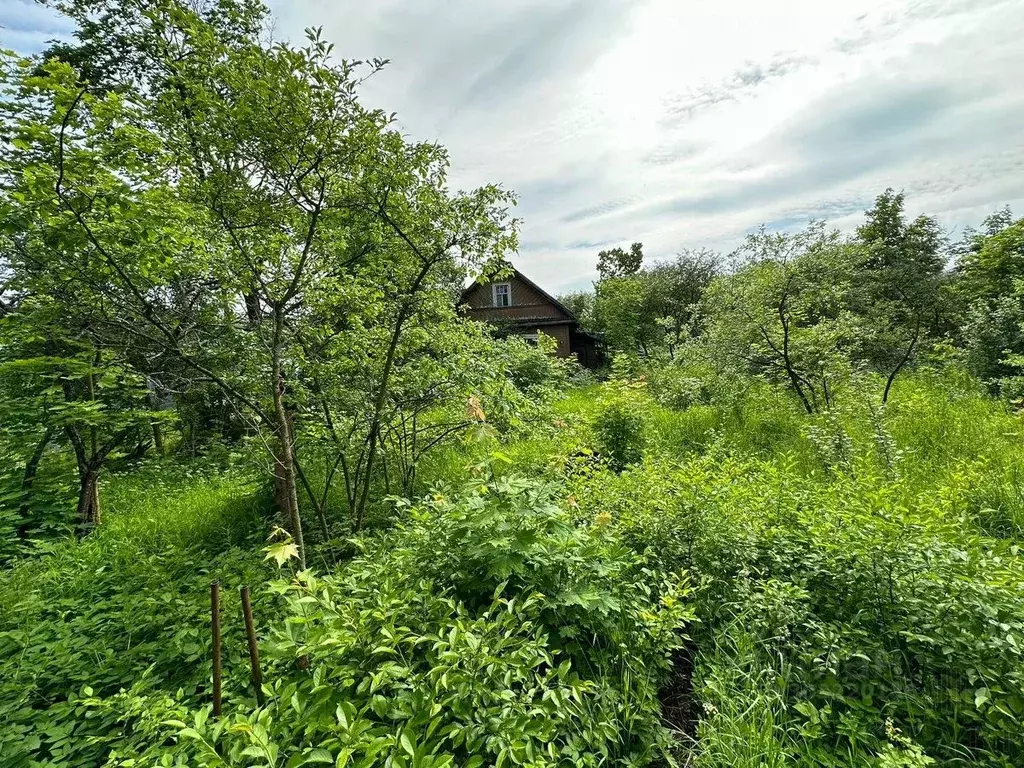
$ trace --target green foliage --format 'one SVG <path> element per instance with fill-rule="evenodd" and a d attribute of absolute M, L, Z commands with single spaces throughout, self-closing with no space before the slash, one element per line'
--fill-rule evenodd
<path fill-rule="evenodd" d="M 721 258 L 714 251 L 682 251 L 673 260 L 657 263 L 648 268 L 624 274 L 606 275 L 595 285 L 589 324 L 601 333 L 608 347 L 619 354 L 638 355 L 645 358 L 662 357 L 675 358 L 682 346 L 701 331 L 701 324 L 697 309 L 702 296 L 721 268 Z"/>
<path fill-rule="evenodd" d="M 265 42 L 267 11 L 259 2 L 63 0 L 54 5 L 76 22 L 75 41 L 52 45 L 47 58 L 0 58 L 0 566 L 0 762 L 5 766 L 369 766 L 644 765 L 652 764 L 862 766 L 1021 765 L 1024 710 L 1024 489 L 1021 400 L 1024 395 L 1024 223 L 1003 210 L 958 245 L 957 273 L 945 273 L 946 243 L 932 217 L 905 218 L 903 193 L 884 191 L 852 237 L 813 223 L 799 234 L 752 233 L 724 274 L 717 254 L 694 250 L 643 269 L 642 244 L 600 252 L 595 292 L 566 300 L 615 354 L 610 383 L 581 388 L 575 367 L 553 357 L 553 340 L 496 339 L 456 311 L 456 298 L 469 276 L 491 273 L 518 244 L 513 194 L 495 184 L 460 193 L 448 188 L 449 155 L 438 144 L 407 141 L 390 114 L 361 105 L 357 86 L 387 63 L 340 60 L 317 29 L 299 46 Z M 257 708 L 239 621 L 225 621 L 225 716 L 209 716 L 207 587 L 212 578 L 225 583 L 224 615 L 237 615 L 234 587 L 254 586 L 268 702 Z M 181 431 L 167 442 L 203 456 L 203 469 L 137 462 L 152 445 L 163 453 L 164 429 Z M 693 745 L 670 736 L 658 695 L 686 702 Z M 250 471 L 219 465 L 215 453 L 239 449 Z M 305 544 L 302 518 L 316 516 L 318 546 Z M 282 517 L 268 520 L 268 485 Z M 265 586 L 274 565 L 292 576 Z M 100 529 L 100 490 L 110 514 Z M 348 538 L 374 522 L 374 537 Z M 78 520 L 70 516 L 77 472 Z"/>
<path fill-rule="evenodd" d="M 790 387 L 809 414 L 831 407 L 834 390 L 849 376 L 853 352 L 864 334 L 859 317 L 852 311 L 858 251 L 842 241 L 837 231 L 828 231 L 820 222 L 795 235 L 773 234 L 764 230 L 748 236 L 742 251 L 741 269 L 714 282 L 705 299 L 704 311 L 708 318 L 707 347 L 714 363 L 725 368 L 740 368 Z"/>
<path fill-rule="evenodd" d="M 646 398 L 644 382 L 619 381 L 610 385 L 609 390 L 602 400 L 600 409 L 593 420 L 592 426 L 596 440 L 596 448 L 611 467 L 619 471 L 641 460 L 646 442 L 646 425 L 644 415 L 644 405 Z"/>
<path fill-rule="evenodd" d="M 668 453 L 675 441 L 656 435 L 646 463 L 619 473 L 580 460 L 571 469 L 568 487 L 584 519 L 598 511 L 608 514 L 628 544 L 669 568 L 685 568 L 699 580 L 697 690 L 712 707 L 700 725 L 699 757 L 707 764 L 757 764 L 756 752 L 809 765 L 926 764 L 929 758 L 997 765 L 1015 765 L 1021 758 L 1018 734 L 1024 711 L 1020 694 L 1024 562 L 1019 553 L 1021 422 L 983 394 L 976 383 L 952 373 L 908 377 L 883 411 L 868 394 L 859 404 L 810 419 L 791 407 L 778 418 L 792 425 L 759 447 L 738 433 L 759 423 L 733 421 L 733 408 L 721 407 L 708 436 L 690 455 Z M 654 411 L 650 421 L 657 431 L 674 432 L 690 412 L 709 410 L 697 405 L 675 417 Z M 748 407 L 772 408 L 756 390 L 746 397 Z"/>
<path fill-rule="evenodd" d="M 276 630 L 267 651 L 267 707 L 254 713 L 238 712 L 215 724 L 202 711 L 177 718 L 177 745 L 169 749 L 154 744 L 143 765 L 169 754 L 190 765 L 297 765 L 311 763 L 424 766 L 497 764 L 632 764 L 650 762 L 668 743 L 658 719 L 657 690 L 666 673 L 669 652 L 680 644 L 682 624 L 693 617 L 684 601 L 689 592 L 685 579 L 652 571 L 602 526 L 578 526 L 553 501 L 556 488 L 515 477 L 488 481 L 480 477 L 465 491 L 437 494 L 405 508 L 404 523 L 384 541 L 364 540 L 361 554 L 335 575 L 319 578 L 308 572 L 274 587 L 286 597 L 288 617 Z"/>
<path fill-rule="evenodd" d="M 1000 380 L 1017 376 L 1022 368 L 1019 359 L 1024 353 L 1024 286 L 1020 277 L 1024 272 L 1024 219 L 992 226 L 987 234 L 974 234 L 970 239 L 968 249 L 957 266 L 961 277 L 956 287 L 966 305 L 963 331 L 968 365 L 976 375 L 998 387 Z M 1008 385 L 1011 393 L 1014 385 L 1011 381 Z"/>
<path fill-rule="evenodd" d="M 246 669 L 238 601 L 231 588 L 268 578 L 256 547 L 262 537 L 264 504 L 251 495 L 252 479 L 158 467 L 129 478 L 115 478 L 103 491 L 109 519 L 106 525 L 81 542 L 72 538 L 52 547 L 49 555 L 22 562 L 0 575 L 0 683 L 0 764 L 13 767 L 43 765 L 102 766 L 110 754 L 152 737 L 145 724 L 151 709 L 163 711 L 161 702 L 197 705 L 208 698 L 209 618 L 209 581 L 219 579 L 225 584 L 225 670 L 241 679 Z M 265 593 L 257 591 L 257 612 L 265 617 L 270 606 Z M 238 694 L 229 688 L 229 701 Z"/>
<path fill-rule="evenodd" d="M 946 329 L 945 309 L 940 302 L 941 273 L 945 265 L 945 242 L 935 218 L 923 215 L 908 223 L 904 214 L 904 195 L 889 189 L 876 198 L 874 207 L 866 212 L 866 222 L 857 229 L 857 240 L 865 247 L 865 257 L 858 271 L 859 295 L 855 310 L 863 319 L 865 331 L 858 357 L 873 369 L 887 376 L 896 374 L 913 359 L 920 348 L 922 338 L 930 333 L 936 335 Z"/>
<path fill-rule="evenodd" d="M 627 277 L 639 271 L 643 261 L 642 242 L 633 242 L 628 252 L 620 247 L 600 251 L 598 255 L 597 268 L 601 279 Z"/>
<path fill-rule="evenodd" d="M 575 362 L 555 357 L 554 353 L 557 343 L 552 337 L 541 334 L 536 345 L 529 344 L 520 337 L 507 337 L 497 348 L 495 353 L 503 359 L 509 382 L 531 402 L 542 405 L 549 403 L 566 388 L 570 377 L 578 366 Z M 525 404 L 521 404 L 518 408 L 523 409 Z"/>
<path fill-rule="evenodd" d="M 595 295 L 589 291 L 579 291 L 557 296 L 559 302 L 569 309 L 580 323 L 582 328 L 588 331 L 592 331 L 596 328 L 595 309 Z"/>
<path fill-rule="evenodd" d="M 10 560 L 44 551 L 55 541 L 72 533 L 75 489 L 70 479 L 73 475 L 70 457 L 50 450 L 48 436 L 45 430 L 32 432 L 20 431 L 16 438 L 5 435 L 0 436 L 0 564 L 6 565 Z M 45 438 L 48 442 L 40 454 L 36 473 L 30 484 L 26 483 L 26 470 Z"/>
<path fill-rule="evenodd" d="M 695 693 L 703 711 L 697 732 L 698 750 L 692 763 L 697 766 L 727 766 L 737 768 L 793 765 L 795 755 L 792 735 L 787 728 L 785 678 L 777 668 L 777 661 L 768 657 L 759 646 L 757 635 L 745 628 L 742 615 L 723 626 L 709 643 L 711 647 L 702 653 L 696 675 L 700 683 Z"/>

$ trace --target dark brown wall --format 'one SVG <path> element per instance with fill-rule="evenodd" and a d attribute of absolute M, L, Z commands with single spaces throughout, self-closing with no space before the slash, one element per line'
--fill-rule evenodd
<path fill-rule="evenodd" d="M 534 330 L 534 331 L 546 334 L 555 338 L 557 343 L 556 356 L 564 358 L 569 357 L 571 353 L 570 342 L 570 328 L 569 324 L 561 324 L 555 325 L 543 326 Z"/>
<path fill-rule="evenodd" d="M 466 313 L 472 319 L 484 321 L 509 321 L 514 322 L 532 320 L 563 320 L 567 319 L 557 308 L 549 304 L 540 304 L 536 305 L 528 305 L 504 307 L 469 308 Z"/>

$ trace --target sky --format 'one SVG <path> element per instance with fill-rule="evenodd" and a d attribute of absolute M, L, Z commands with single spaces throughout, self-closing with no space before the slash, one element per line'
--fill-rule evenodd
<path fill-rule="evenodd" d="M 451 186 L 467 189 L 493 181 L 518 192 L 522 241 L 515 265 L 552 293 L 587 288 L 595 276 L 597 251 L 642 240 L 647 261 L 663 260 L 688 247 L 729 251 L 760 225 L 792 231 L 815 217 L 852 230 L 877 194 L 889 186 L 906 191 L 908 214 L 934 214 L 952 237 L 1005 204 L 1024 214 L 1024 2 L 1017 0 L 435 0 L 278 0 L 272 4 L 275 36 L 299 43 L 306 27 L 320 26 L 343 58 L 386 57 L 392 63 L 362 86 L 365 103 L 397 113 L 398 127 L 413 140 L 439 141 L 451 151 Z M 0 45 L 28 53 L 71 31 L 66 23 L 28 0 L 0 0 Z"/>

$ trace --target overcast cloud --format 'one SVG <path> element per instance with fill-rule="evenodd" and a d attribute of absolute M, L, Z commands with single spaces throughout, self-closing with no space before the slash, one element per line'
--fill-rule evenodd
<path fill-rule="evenodd" d="M 452 184 L 465 188 L 494 180 L 519 192 L 523 239 L 517 265 L 553 292 L 587 286 L 593 277 L 597 249 L 643 240 L 649 261 L 688 247 L 732 248 L 759 223 L 789 229 L 823 216 L 842 228 L 852 228 L 877 193 L 888 186 L 906 189 L 910 213 L 934 213 L 952 233 L 1007 203 L 1024 214 L 1024 5 L 1020 0 L 624 0 L 312 0 L 273 3 L 277 36 L 299 41 L 305 26 L 321 26 L 345 58 L 386 57 L 393 62 L 364 86 L 368 104 L 397 112 L 401 129 L 414 139 L 439 140 L 452 152 Z M 1 44 L 25 51 L 37 50 L 45 40 L 68 33 L 66 25 L 26 0 L 4 0 L 0 8 Z"/>

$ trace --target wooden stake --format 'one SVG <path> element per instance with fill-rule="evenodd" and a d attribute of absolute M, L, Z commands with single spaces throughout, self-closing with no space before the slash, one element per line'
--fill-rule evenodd
<path fill-rule="evenodd" d="M 220 601 L 219 582 L 213 581 L 211 585 L 211 621 L 212 645 L 213 693 L 213 716 L 217 719 L 221 714 L 221 647 L 220 624 Z"/>
<path fill-rule="evenodd" d="M 264 694 L 262 690 L 262 678 L 260 663 L 249 590 L 248 586 L 242 586 L 241 591 L 242 607 L 249 653 L 252 680 L 255 690 L 257 701 L 260 707 L 264 706 L 265 702 Z"/>

